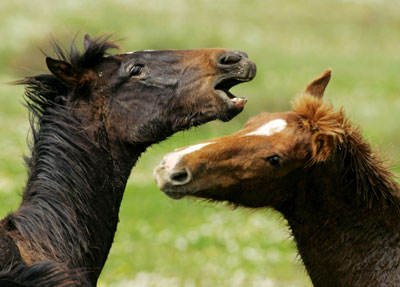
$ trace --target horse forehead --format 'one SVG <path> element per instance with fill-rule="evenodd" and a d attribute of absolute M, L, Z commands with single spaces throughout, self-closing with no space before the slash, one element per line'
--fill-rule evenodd
<path fill-rule="evenodd" d="M 244 136 L 251 136 L 255 135 L 260 136 L 271 136 L 277 133 L 281 132 L 286 128 L 288 124 L 287 120 L 286 120 L 282 118 L 278 118 L 274 119 L 271 119 L 271 120 L 258 126 L 249 132 L 248 130 Z"/>
<path fill-rule="evenodd" d="M 171 49 L 157 50 L 141 50 L 128 52 L 124 54 L 130 58 L 141 58 L 150 59 L 154 58 L 157 59 L 161 59 L 166 58 L 164 59 L 176 58 L 183 59 L 187 58 L 189 59 L 193 58 L 198 59 L 204 59 L 206 58 L 215 59 L 222 54 L 233 51 L 225 49 L 219 48 L 201 48 L 199 49 L 175 50 Z"/>
<path fill-rule="evenodd" d="M 181 58 L 182 58 L 177 51 L 179 50 L 139 50 L 137 51 L 133 51 L 122 54 L 122 56 L 123 56 L 127 57 L 125 59 L 129 61 L 141 60 L 145 62 L 145 63 L 153 61 L 162 62 L 168 62 L 175 61 Z"/>

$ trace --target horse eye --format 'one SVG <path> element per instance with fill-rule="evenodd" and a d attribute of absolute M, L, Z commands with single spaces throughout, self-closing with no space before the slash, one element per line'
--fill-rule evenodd
<path fill-rule="evenodd" d="M 133 65 L 129 68 L 129 72 L 130 76 L 136 76 L 141 74 L 143 70 L 143 65 Z"/>
<path fill-rule="evenodd" d="M 275 155 L 273 156 L 272 156 L 265 158 L 266 161 L 273 166 L 276 167 L 280 166 L 281 162 L 281 160 L 279 156 Z"/>

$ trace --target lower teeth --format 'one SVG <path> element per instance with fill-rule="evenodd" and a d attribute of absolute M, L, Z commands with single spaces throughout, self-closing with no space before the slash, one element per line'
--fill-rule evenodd
<path fill-rule="evenodd" d="M 247 101 L 247 99 L 245 98 L 232 98 L 231 101 L 235 104 L 240 107 L 243 106 L 244 106 L 244 105 Z"/>

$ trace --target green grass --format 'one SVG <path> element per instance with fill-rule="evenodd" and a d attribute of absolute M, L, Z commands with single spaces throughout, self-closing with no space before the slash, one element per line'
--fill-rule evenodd
<path fill-rule="evenodd" d="M 398 165 L 400 156 L 400 2 L 396 0 L 359 1 L 355 0 L 288 0 L 226 0 L 218 1 L 204 0 L 138 1 L 121 0 L 109 1 L 104 0 L 38 1 L 19 0 L 0 2 L 0 82 L 4 83 L 26 75 L 45 71 L 44 59 L 37 47 L 41 47 L 48 51 L 49 34 L 66 42 L 80 32 L 78 39 L 87 32 L 93 35 L 105 32 L 114 33 L 114 39 L 122 39 L 121 43 L 125 50 L 173 48 L 180 49 L 207 47 L 222 47 L 246 51 L 258 66 L 258 75 L 252 82 L 232 89 L 235 94 L 248 97 L 249 101 L 244 112 L 229 123 L 210 123 L 190 131 L 178 134 L 147 151 L 134 169 L 121 208 L 121 220 L 112 250 L 100 280 L 100 286 L 180 286 L 185 287 L 234 286 L 311 286 L 300 263 L 284 220 L 277 214 L 266 211 L 232 210 L 222 205 L 213 205 L 191 201 L 173 201 L 162 194 L 152 181 L 152 170 L 166 153 L 177 147 L 233 132 L 241 127 L 249 117 L 264 111 L 287 111 L 290 107 L 290 101 L 311 80 L 328 67 L 332 67 L 333 75 L 325 96 L 338 107 L 343 105 L 351 119 L 360 124 L 366 137 L 385 154 L 390 161 Z M 26 141 L 29 128 L 27 114 L 21 104 L 23 90 L 19 87 L 1 85 L 0 90 L 0 215 L 3 216 L 18 206 L 26 175 L 21 156 L 27 153 Z"/>

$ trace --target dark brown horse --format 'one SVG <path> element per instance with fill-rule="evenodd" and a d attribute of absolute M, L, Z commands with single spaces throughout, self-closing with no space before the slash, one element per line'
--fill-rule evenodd
<path fill-rule="evenodd" d="M 364 140 L 358 128 L 353 126 L 342 110 L 336 111 L 330 104 L 323 101 L 322 96 L 330 78 L 330 69 L 307 86 L 304 94 L 293 102 L 293 111 L 282 113 L 265 113 L 250 119 L 242 130 L 232 135 L 215 139 L 167 154 L 155 173 L 159 187 L 168 195 L 174 198 L 190 196 L 228 202 L 236 205 L 254 208 L 271 207 L 282 213 L 288 222 L 305 266 L 315 286 L 400 286 L 400 187 L 382 160 Z"/>
<path fill-rule="evenodd" d="M 95 286 L 112 244 L 118 221 L 118 212 L 127 180 L 132 168 L 142 152 L 149 146 L 162 140 L 176 132 L 216 119 L 227 121 L 242 111 L 246 100 L 233 95 L 228 91 L 233 85 L 253 79 L 256 66 L 250 61 L 245 53 L 219 49 L 143 51 L 116 55 L 107 54 L 108 49 L 117 48 L 116 44 L 103 38 L 92 39 L 85 35 L 84 52 L 80 54 L 74 44 L 69 52 L 55 44 L 58 59 L 46 58 L 46 62 L 51 74 L 28 77 L 17 83 L 26 85 L 26 95 L 32 118 L 33 142 L 31 148 L 32 155 L 26 160 L 29 176 L 20 207 L 0 222 L 0 286 L 9 286 Z"/>

